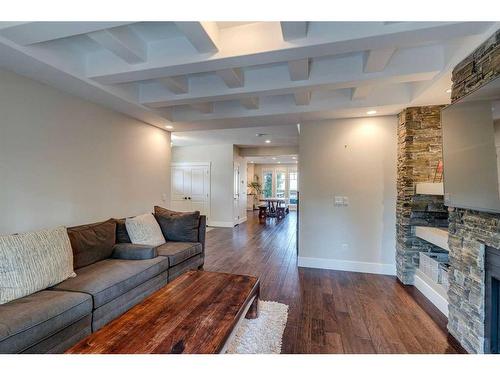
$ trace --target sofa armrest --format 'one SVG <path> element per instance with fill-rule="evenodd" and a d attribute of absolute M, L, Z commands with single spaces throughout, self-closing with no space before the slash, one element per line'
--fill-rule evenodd
<path fill-rule="evenodd" d="M 112 258 L 118 259 L 131 260 L 138 260 L 151 259 L 157 257 L 157 253 L 156 248 L 148 245 L 141 245 L 129 243 L 120 243 L 114 245 L 113 249 Z"/>
<path fill-rule="evenodd" d="M 202 248 L 203 254 L 205 250 L 205 246 L 206 226 L 206 217 L 205 215 L 201 215 L 199 220 L 198 235 L 198 242 L 202 244 Z"/>

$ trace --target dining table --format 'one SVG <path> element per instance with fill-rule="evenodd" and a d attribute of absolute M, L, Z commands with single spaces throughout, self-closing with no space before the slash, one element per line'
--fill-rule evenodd
<path fill-rule="evenodd" d="M 272 197 L 268 197 L 266 198 L 261 198 L 260 201 L 266 203 L 268 209 L 267 216 L 272 217 L 276 216 L 278 206 L 279 208 L 283 203 L 283 206 L 286 202 L 284 198 Z"/>

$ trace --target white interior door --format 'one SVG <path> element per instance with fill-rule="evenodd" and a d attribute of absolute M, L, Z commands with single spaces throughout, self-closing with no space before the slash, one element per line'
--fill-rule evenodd
<path fill-rule="evenodd" d="M 181 163 L 177 164 L 173 163 L 171 170 L 171 188 L 172 194 L 171 205 L 171 209 L 184 212 L 199 211 L 203 215 L 209 217 L 210 205 L 210 165 L 198 163 Z"/>
<path fill-rule="evenodd" d="M 171 197 L 171 208 L 176 211 L 189 211 L 190 205 L 187 199 L 189 192 L 191 182 L 190 169 L 185 167 L 171 167 Z"/>
<path fill-rule="evenodd" d="M 208 215 L 209 183 L 209 170 L 207 166 L 197 166 L 191 168 L 191 191 L 188 199 L 190 202 L 192 211 L 199 211 L 203 215 Z"/>

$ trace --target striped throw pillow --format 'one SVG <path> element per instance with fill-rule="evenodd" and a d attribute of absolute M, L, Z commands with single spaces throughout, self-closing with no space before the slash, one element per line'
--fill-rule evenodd
<path fill-rule="evenodd" d="M 11 235 L 0 235 L 0 305 L 52 286 L 61 282 L 70 277 L 76 276 L 73 269 L 73 255 L 69 238 L 65 227 Z"/>

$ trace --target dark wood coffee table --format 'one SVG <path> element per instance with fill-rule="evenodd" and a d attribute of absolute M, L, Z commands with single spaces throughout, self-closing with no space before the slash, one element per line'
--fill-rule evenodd
<path fill-rule="evenodd" d="M 257 277 L 200 271 L 189 271 L 161 289 L 113 321 L 69 349 L 66 353 L 96 354 L 103 353 L 129 354 L 136 353 L 193 353 L 206 354 L 219 353 L 224 350 L 227 342 L 238 322 L 245 316 L 250 319 L 256 318 L 258 314 L 259 281 Z"/>

